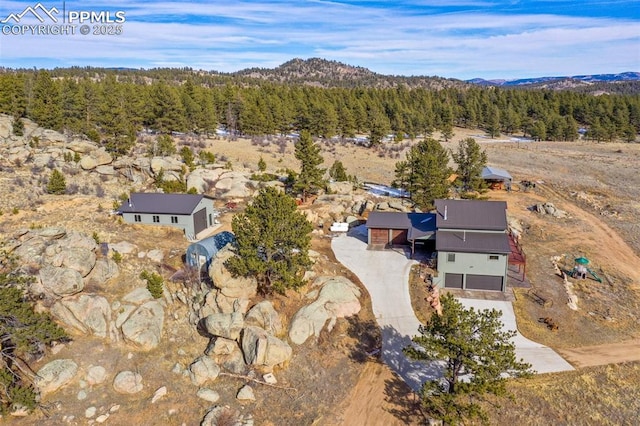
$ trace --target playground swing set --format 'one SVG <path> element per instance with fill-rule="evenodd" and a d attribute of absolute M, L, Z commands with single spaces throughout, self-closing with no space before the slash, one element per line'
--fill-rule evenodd
<path fill-rule="evenodd" d="M 600 283 L 603 282 L 601 277 L 597 275 L 595 271 L 589 267 L 590 262 L 585 256 L 581 256 L 574 259 L 574 266 L 570 271 L 566 271 L 567 275 L 575 279 L 586 279 L 588 274 L 596 281 Z M 570 259 L 571 257 L 566 256 Z"/>

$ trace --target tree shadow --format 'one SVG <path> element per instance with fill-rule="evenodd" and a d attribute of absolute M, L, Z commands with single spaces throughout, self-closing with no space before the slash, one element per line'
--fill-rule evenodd
<path fill-rule="evenodd" d="M 355 342 L 351 349 L 351 353 L 349 355 L 350 359 L 358 363 L 364 363 L 372 359 L 372 357 L 379 358 L 381 347 L 381 336 L 379 327 L 374 320 L 363 320 L 357 315 L 346 318 L 348 325 L 347 333 Z"/>
<path fill-rule="evenodd" d="M 397 373 L 412 390 L 419 393 L 423 384 L 427 381 L 439 379 L 443 377 L 444 363 L 439 361 L 426 362 L 409 359 L 404 353 L 404 349 L 410 346 L 415 347 L 410 337 L 399 334 L 397 330 L 389 325 L 382 328 L 382 354 L 381 359 L 396 373 Z M 418 330 L 416 330 L 416 335 L 418 334 Z"/>
<path fill-rule="evenodd" d="M 424 424 L 426 419 L 421 408 L 421 400 L 419 394 L 413 392 L 401 378 L 394 374 L 391 378 L 386 380 L 384 386 L 384 393 L 386 401 L 392 402 L 393 406 L 387 410 L 391 414 L 403 424 L 409 425 L 412 424 Z"/>

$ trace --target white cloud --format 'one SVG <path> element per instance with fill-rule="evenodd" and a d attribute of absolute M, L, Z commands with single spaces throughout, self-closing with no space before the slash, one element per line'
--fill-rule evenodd
<path fill-rule="evenodd" d="M 640 27 L 636 19 L 624 19 L 577 17 L 548 14 L 509 14 L 493 12 L 487 6 L 499 3 L 483 1 L 425 1 L 412 1 L 413 7 L 394 6 L 374 7 L 368 3 L 344 4 L 328 1 L 289 2 L 278 1 L 210 3 L 188 2 L 91 2 L 91 8 L 114 10 L 122 7 L 128 12 L 121 36 L 2 36 L 0 55 L 4 66 L 36 66 L 48 58 L 61 64 L 150 67 L 163 66 L 185 66 L 222 71 L 233 71 L 252 66 L 272 67 L 294 57 L 318 56 L 368 67 L 380 73 L 438 75 L 446 77 L 515 77 L 640 70 Z M 455 5 L 477 8 L 479 12 L 424 14 L 428 8 Z M 6 2 L 2 10 L 24 8 L 24 2 Z M 81 8 L 81 4 L 67 2 L 68 7 Z"/>

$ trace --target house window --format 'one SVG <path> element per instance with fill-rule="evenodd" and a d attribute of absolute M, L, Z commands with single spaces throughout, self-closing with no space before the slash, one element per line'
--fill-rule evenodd
<path fill-rule="evenodd" d="M 499 256 L 497 255 L 489 255 L 489 260 L 492 261 L 497 261 L 499 260 Z"/>
<path fill-rule="evenodd" d="M 212 226 L 213 222 L 212 224 L 212 216 L 211 212 L 208 216 L 209 220 L 209 226 Z"/>
<path fill-rule="evenodd" d="M 447 258 L 447 262 L 455 262 L 455 253 L 448 253 Z"/>
<path fill-rule="evenodd" d="M 178 217 L 176 216 L 171 216 L 171 223 L 173 224 L 177 224 L 178 222 Z"/>
<path fill-rule="evenodd" d="M 160 217 L 158 215 L 154 215 L 153 218 L 153 222 L 155 223 L 159 223 L 160 221 Z"/>
<path fill-rule="evenodd" d="M 141 222 L 141 215 L 136 214 L 135 216 L 134 214 L 134 221 L 137 222 Z"/>

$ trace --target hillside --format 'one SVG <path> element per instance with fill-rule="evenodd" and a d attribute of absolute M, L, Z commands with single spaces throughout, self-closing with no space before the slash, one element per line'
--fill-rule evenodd
<path fill-rule="evenodd" d="M 340 62 L 327 60 L 319 58 L 303 59 L 295 58 L 273 69 L 263 68 L 251 68 L 232 73 L 236 76 L 247 77 L 266 80 L 272 82 L 293 85 L 308 85 L 328 88 L 333 87 L 357 87 L 386 88 L 402 86 L 410 88 L 425 88 L 435 90 L 446 88 L 463 88 L 468 85 L 460 80 L 437 77 L 418 76 L 414 77 L 386 75 L 374 73 L 367 68 L 348 65 Z"/>

